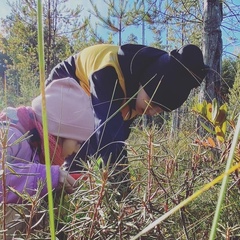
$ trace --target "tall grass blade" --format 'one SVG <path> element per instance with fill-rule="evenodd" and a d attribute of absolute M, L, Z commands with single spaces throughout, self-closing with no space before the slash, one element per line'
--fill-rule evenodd
<path fill-rule="evenodd" d="M 43 129 L 44 145 L 44 149 L 46 168 L 46 175 L 47 181 L 48 195 L 49 221 L 50 227 L 51 239 L 54 240 L 56 239 L 55 234 L 54 218 L 53 205 L 52 184 L 51 173 L 50 154 L 49 151 L 48 130 L 47 119 L 46 108 L 45 87 L 45 71 L 44 50 L 43 25 L 42 22 L 43 22 L 42 18 L 43 12 L 42 0 L 38 0 L 38 46 L 39 64 L 40 82 L 40 86 L 42 97 L 42 117 Z"/>
<path fill-rule="evenodd" d="M 209 240 L 214 240 L 216 235 L 216 231 L 218 226 L 218 222 L 220 217 L 221 208 L 223 201 L 224 201 L 227 187 L 229 175 L 225 175 L 223 179 L 219 196 L 218 201 L 216 208 L 214 217 L 213 221 L 210 235 Z M 225 170 L 225 172 L 229 172 L 228 171 L 231 167 L 234 157 L 234 153 L 236 146 L 237 145 L 240 133 L 240 116 L 239 114 L 238 121 L 234 135 L 230 151 L 227 162 Z"/>

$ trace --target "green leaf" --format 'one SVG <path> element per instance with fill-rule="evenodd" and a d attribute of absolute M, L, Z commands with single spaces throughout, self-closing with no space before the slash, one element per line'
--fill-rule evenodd
<path fill-rule="evenodd" d="M 227 129 L 227 121 L 223 122 L 223 123 L 221 127 L 221 129 L 224 135 L 225 136 Z"/>
<path fill-rule="evenodd" d="M 207 114 L 207 102 L 205 99 L 202 104 L 203 105 L 202 108 L 202 112 L 203 116 L 206 116 Z"/>
<path fill-rule="evenodd" d="M 193 109 L 195 111 L 200 114 L 204 117 L 206 117 L 207 109 L 207 103 L 205 100 L 203 103 L 199 103 L 194 106 Z"/>
<path fill-rule="evenodd" d="M 224 142 L 225 136 L 225 135 L 220 127 L 221 126 L 216 125 L 218 126 L 215 126 L 216 137 L 219 142 Z"/>
<path fill-rule="evenodd" d="M 218 113 L 218 104 L 216 99 L 214 98 L 212 102 L 212 121 L 214 124 L 217 117 Z"/>
<path fill-rule="evenodd" d="M 200 124 L 206 131 L 210 133 L 214 134 L 216 133 L 212 130 L 206 125 L 202 122 L 200 122 Z"/>
<path fill-rule="evenodd" d="M 209 121 L 212 122 L 212 105 L 213 104 L 209 103 L 207 105 L 207 111 L 206 116 Z"/>

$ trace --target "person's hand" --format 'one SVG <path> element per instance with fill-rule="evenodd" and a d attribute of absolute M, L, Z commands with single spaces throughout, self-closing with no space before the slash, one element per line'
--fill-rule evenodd
<path fill-rule="evenodd" d="M 61 169 L 60 168 L 59 179 L 59 188 L 63 188 L 68 194 L 70 194 L 74 192 L 74 188 L 75 180 L 68 172 Z"/>

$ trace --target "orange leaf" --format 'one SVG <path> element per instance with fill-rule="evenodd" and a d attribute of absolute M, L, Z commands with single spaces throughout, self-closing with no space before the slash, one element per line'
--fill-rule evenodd
<path fill-rule="evenodd" d="M 202 141 L 202 145 L 205 147 L 208 147 L 209 146 L 208 142 Z"/>
<path fill-rule="evenodd" d="M 209 144 L 209 146 L 215 148 L 216 146 L 216 145 L 213 139 L 209 137 L 208 136 L 208 140 L 207 140 Z"/>

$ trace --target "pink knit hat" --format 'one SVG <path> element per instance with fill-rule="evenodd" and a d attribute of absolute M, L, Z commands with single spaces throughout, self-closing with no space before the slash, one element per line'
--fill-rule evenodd
<path fill-rule="evenodd" d="M 62 78 L 64 79 L 55 80 L 48 85 L 45 89 L 46 99 L 46 104 L 48 123 L 48 130 L 50 134 L 64 138 L 73 139 L 82 142 L 87 140 L 94 130 L 94 117 L 90 98 L 75 80 L 71 78 Z M 42 123 L 42 95 L 40 95 L 32 101 L 32 107 L 36 114 L 37 120 Z"/>

